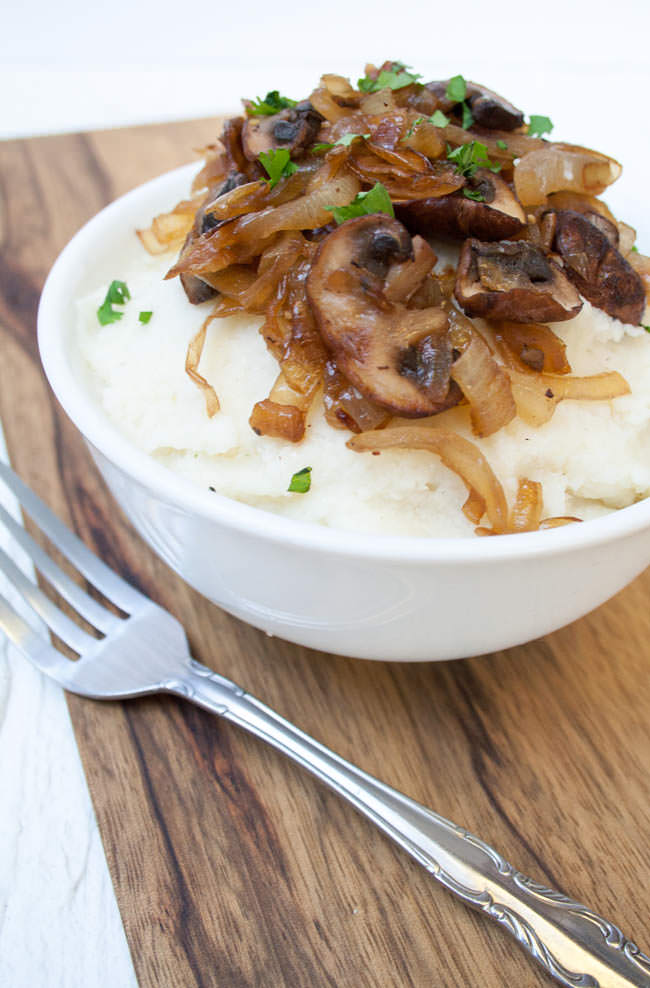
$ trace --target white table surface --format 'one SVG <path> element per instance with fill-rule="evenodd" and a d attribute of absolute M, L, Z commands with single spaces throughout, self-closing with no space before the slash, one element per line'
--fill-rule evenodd
<path fill-rule="evenodd" d="M 134 5 L 121 0 L 100 7 L 69 0 L 53 4 L 39 0 L 4 11 L 0 89 L 5 95 L 0 116 L 0 139 L 203 116 L 236 109 L 239 96 L 256 96 L 274 88 L 298 98 L 308 93 L 323 70 L 358 77 L 366 60 L 402 59 L 431 79 L 461 73 L 500 91 L 528 113 L 548 114 L 555 121 L 554 137 L 594 146 L 622 160 L 625 176 L 605 197 L 616 214 L 637 227 L 641 248 L 650 253 L 650 223 L 646 103 L 650 89 L 650 4 L 633 0 L 606 3 L 601 0 L 550 0 L 540 5 L 508 0 L 492 6 L 473 0 L 451 7 L 427 3 L 354 5 L 344 0 L 300 7 L 257 0 L 234 6 L 199 0 L 190 5 L 191 23 L 183 23 L 178 3 L 148 0 Z M 0 986 L 10 988 L 131 988 L 136 982 L 63 695 L 9 649 L 0 647 Z"/>
<path fill-rule="evenodd" d="M 136 980 L 62 689 L 41 674 L 0 637 L 0 987 L 11 988 L 133 988 Z M 29 573 L 28 560 L 0 528 L 0 545 Z M 0 481 L 0 502 L 18 519 L 17 505 Z M 15 606 L 21 607 L 19 600 L 0 575 L 0 591 Z M 6 450 L 0 429 L 0 457 L 6 461 Z"/>

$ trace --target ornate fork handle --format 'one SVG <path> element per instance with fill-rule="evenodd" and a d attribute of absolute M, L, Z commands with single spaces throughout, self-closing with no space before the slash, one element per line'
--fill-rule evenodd
<path fill-rule="evenodd" d="M 186 677 L 165 682 L 162 688 L 183 696 L 210 711 L 233 721 L 285 753 L 354 805 L 460 899 L 498 922 L 562 985 L 584 988 L 621 988 L 626 985 L 650 988 L 650 958 L 624 937 L 620 929 L 586 907 L 525 877 L 482 840 L 357 768 L 317 742 L 230 681 L 191 660 Z"/>

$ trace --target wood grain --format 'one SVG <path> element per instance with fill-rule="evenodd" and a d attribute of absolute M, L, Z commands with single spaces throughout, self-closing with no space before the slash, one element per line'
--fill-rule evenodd
<path fill-rule="evenodd" d="M 14 467 L 105 560 L 184 621 L 196 658 L 235 679 L 342 755 L 479 834 L 529 874 L 597 907 L 647 950 L 650 907 L 650 693 L 646 686 L 650 663 L 650 571 L 589 617 L 528 646 L 470 660 L 426 665 L 374 663 L 319 654 L 268 637 L 228 616 L 189 589 L 146 548 L 113 504 L 78 435 L 54 401 L 40 369 L 34 332 L 39 291 L 54 257 L 77 228 L 107 202 L 136 184 L 190 159 L 189 149 L 214 139 L 214 121 L 187 123 L 0 144 L 0 329 L 2 336 L 0 410 Z M 231 726 L 179 701 L 155 698 L 124 704 L 101 704 L 70 697 L 71 712 L 138 978 L 141 986 L 290 986 L 440 986 L 543 986 L 550 982 L 502 932 L 462 906 L 354 812 L 275 752 Z"/>

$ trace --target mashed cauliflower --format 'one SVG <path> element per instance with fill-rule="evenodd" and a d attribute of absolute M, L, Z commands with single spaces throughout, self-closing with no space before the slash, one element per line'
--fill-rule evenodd
<path fill-rule="evenodd" d="M 460 510 L 468 494 L 461 480 L 434 455 L 425 451 L 389 450 L 378 456 L 355 453 L 345 447 L 350 434 L 327 424 L 317 403 L 309 419 L 306 438 L 298 444 L 256 435 L 247 423 L 254 403 L 267 396 L 279 370 L 258 332 L 263 319 L 245 315 L 212 321 L 199 369 L 218 393 L 222 410 L 209 420 L 203 396 L 184 371 L 186 347 L 211 309 L 209 305 L 190 307 L 178 279 L 162 280 L 174 258 L 168 254 L 152 258 L 137 244 L 124 253 L 114 276 L 127 282 L 132 297 L 119 321 L 101 327 L 95 314 L 108 288 L 105 282 L 78 302 L 76 340 L 89 388 L 109 418 L 133 444 L 195 484 L 270 511 L 311 522 L 359 532 L 425 536 L 473 536 L 474 527 Z M 451 408 L 438 421 L 475 442 L 486 456 L 512 504 L 520 476 L 543 483 L 544 516 L 572 515 L 589 520 L 650 495 L 650 334 L 641 327 L 621 324 L 586 302 L 578 317 L 551 327 L 565 343 L 574 375 L 588 375 L 611 369 L 622 373 L 632 392 L 609 402 L 563 401 L 549 422 L 537 430 L 517 419 L 486 439 L 472 436 L 466 407 Z M 311 490 L 306 494 L 286 492 L 292 475 L 308 465 L 312 468 Z M 148 325 L 138 321 L 141 310 L 154 312 Z"/>

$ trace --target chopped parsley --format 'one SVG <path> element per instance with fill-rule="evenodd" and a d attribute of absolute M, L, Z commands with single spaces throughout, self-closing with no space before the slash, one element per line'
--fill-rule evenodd
<path fill-rule="evenodd" d="M 312 467 L 308 466 L 293 474 L 288 489 L 287 487 L 288 492 L 305 493 L 310 490 L 311 482 L 311 477 Z"/>
<path fill-rule="evenodd" d="M 407 70 L 409 67 L 400 62 L 391 62 L 391 70 L 381 70 L 375 80 L 367 76 L 358 80 L 358 89 L 365 93 L 373 93 L 385 88 L 396 90 L 403 88 L 417 82 L 422 76 L 418 73 L 412 73 Z"/>
<path fill-rule="evenodd" d="M 339 225 L 349 219 L 376 213 L 385 213 L 394 218 L 394 209 L 389 194 L 382 183 L 378 182 L 368 191 L 358 193 L 354 200 L 346 206 L 325 206 L 327 210 L 332 212 L 333 218 Z"/>
<path fill-rule="evenodd" d="M 463 75 L 457 75 L 449 80 L 445 93 L 446 98 L 452 102 L 461 105 L 462 125 L 463 129 L 469 129 L 474 122 L 470 107 L 466 100 L 467 94 L 467 85 Z"/>
<path fill-rule="evenodd" d="M 249 103 L 246 107 L 246 113 L 250 116 L 258 116 L 273 115 L 283 109 L 297 106 L 297 101 L 281 96 L 278 90 L 268 92 L 263 100 L 259 98 Z"/>
<path fill-rule="evenodd" d="M 499 138 L 496 142 L 496 144 L 497 148 L 501 150 L 507 150 L 507 144 L 504 140 L 500 139 Z"/>
<path fill-rule="evenodd" d="M 528 136 L 542 136 L 543 134 L 550 133 L 553 129 L 553 123 L 547 116 L 531 115 L 528 127 Z"/>
<path fill-rule="evenodd" d="M 271 189 L 276 185 L 281 178 L 290 176 L 298 170 L 296 165 L 291 161 L 289 151 L 285 148 L 271 149 L 267 152 L 260 152 L 258 157 L 260 162 L 266 171 L 269 177 L 268 182 Z"/>
<path fill-rule="evenodd" d="M 463 192 L 464 197 L 477 202 L 484 202 L 485 198 L 483 194 L 478 190 L 474 190 L 464 187 Z"/>
<path fill-rule="evenodd" d="M 457 75 L 449 80 L 445 94 L 447 99 L 455 103 L 463 102 L 466 98 L 466 81 L 462 75 Z"/>
<path fill-rule="evenodd" d="M 467 130 L 471 127 L 474 122 L 474 119 L 469 106 L 467 102 L 462 102 L 462 127 Z"/>
<path fill-rule="evenodd" d="M 446 127 L 450 122 L 449 118 L 440 110 L 438 108 L 429 119 L 432 124 L 437 127 Z"/>
<path fill-rule="evenodd" d="M 458 173 L 467 178 L 471 178 L 479 167 L 484 167 L 495 173 L 500 172 L 501 164 L 494 164 L 489 160 L 486 146 L 478 141 L 473 141 L 452 149 L 448 144 L 447 151 L 447 159 L 453 162 Z"/>
<path fill-rule="evenodd" d="M 635 252 L 638 253 L 638 248 L 634 244 L 631 248 L 631 252 Z"/>
<path fill-rule="evenodd" d="M 346 133 L 334 143 L 318 143 L 311 148 L 312 153 L 317 153 L 323 151 L 329 151 L 334 147 L 339 145 L 349 147 L 355 139 L 369 139 L 371 135 L 368 133 L 364 134 Z"/>
<path fill-rule="evenodd" d="M 144 324 L 148 324 L 152 318 L 153 312 L 151 311 L 141 311 L 138 316 L 140 323 Z"/>
<path fill-rule="evenodd" d="M 427 118 L 423 117 L 416 118 L 408 130 L 405 135 L 406 138 L 410 137 L 414 133 L 415 129 L 425 122 L 427 122 L 437 127 L 446 127 L 450 122 L 448 117 L 440 110 L 436 110 L 433 115 Z"/>
<path fill-rule="evenodd" d="M 97 311 L 97 315 L 100 325 L 106 325 L 115 322 L 122 318 L 123 312 L 112 307 L 115 305 L 125 305 L 131 298 L 126 282 L 115 280 L 111 282 L 107 291 L 106 296 L 102 304 Z"/>
<path fill-rule="evenodd" d="M 645 331 L 649 333 L 650 333 L 650 326 L 644 325 L 645 324 L 640 324 Z"/>
<path fill-rule="evenodd" d="M 405 135 L 406 138 L 410 137 L 418 126 L 425 121 L 425 117 L 417 117 L 414 121 L 408 130 Z"/>

